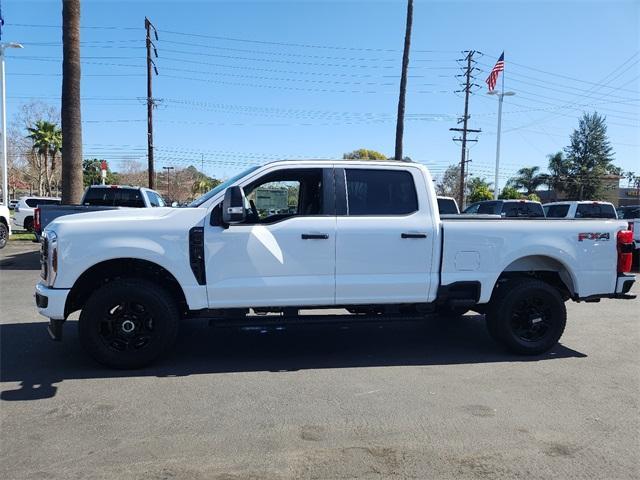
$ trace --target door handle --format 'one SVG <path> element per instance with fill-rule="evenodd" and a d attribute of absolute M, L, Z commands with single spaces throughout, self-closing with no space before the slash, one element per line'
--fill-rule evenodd
<path fill-rule="evenodd" d="M 326 234 L 316 234 L 304 233 L 300 235 L 303 240 L 310 239 L 328 239 L 330 235 Z"/>
<path fill-rule="evenodd" d="M 405 239 L 412 238 L 426 238 L 427 236 L 426 234 L 422 233 L 402 233 L 401 236 L 401 238 Z"/>

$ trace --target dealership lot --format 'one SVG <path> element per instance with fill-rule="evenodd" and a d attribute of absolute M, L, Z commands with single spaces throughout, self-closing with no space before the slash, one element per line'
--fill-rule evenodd
<path fill-rule="evenodd" d="M 541 357 L 525 358 L 506 354 L 488 338 L 480 315 L 468 315 L 459 320 L 431 319 L 422 324 L 287 327 L 283 329 L 217 329 L 193 320 L 185 323 L 176 351 L 153 367 L 138 371 L 113 371 L 99 366 L 83 354 L 77 341 L 75 320 L 67 323 L 62 344 L 48 340 L 45 320 L 36 313 L 32 295 L 39 273 L 37 244 L 12 241 L 0 254 L 1 327 L 0 408 L 2 435 L 0 477 L 10 479 L 138 478 L 143 479 L 193 478 L 197 479 L 498 478 L 593 478 L 628 479 L 639 477 L 640 415 L 640 301 L 603 301 L 597 304 L 568 304 L 568 325 L 561 344 Z"/>

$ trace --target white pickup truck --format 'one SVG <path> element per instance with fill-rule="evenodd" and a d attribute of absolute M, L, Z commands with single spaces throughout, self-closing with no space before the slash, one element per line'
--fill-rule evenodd
<path fill-rule="evenodd" d="M 42 280 L 36 287 L 36 303 L 41 314 L 50 318 L 49 331 L 53 339 L 61 340 L 64 321 L 72 312 L 80 310 L 79 337 L 87 352 L 100 362 L 117 369 L 146 366 L 168 350 L 175 341 L 182 318 L 193 317 L 235 324 L 259 323 L 275 317 L 254 317 L 254 313 L 279 312 L 278 322 L 322 321 L 319 315 L 298 316 L 300 310 L 344 308 L 351 312 L 350 319 L 385 320 L 473 310 L 485 314 L 490 335 L 513 352 L 536 355 L 551 349 L 563 334 L 566 318 L 565 301 L 597 301 L 601 298 L 634 298 L 628 293 L 635 279 L 630 270 L 631 233 L 625 221 L 591 220 L 553 221 L 525 219 L 476 218 L 440 219 L 431 175 L 423 165 L 402 162 L 336 161 L 281 161 L 249 169 L 223 183 L 187 208 L 124 209 L 66 216 L 55 220 L 44 230 L 41 256 Z"/>

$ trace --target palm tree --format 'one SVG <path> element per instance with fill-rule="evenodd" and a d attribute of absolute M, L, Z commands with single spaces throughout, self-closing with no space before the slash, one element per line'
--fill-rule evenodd
<path fill-rule="evenodd" d="M 83 190 L 81 109 L 80 92 L 81 71 L 80 64 L 80 0 L 63 0 L 62 17 L 63 63 L 62 94 L 62 129 L 63 133 L 62 154 L 62 182 L 63 186 L 62 197 L 63 203 L 79 203 Z"/>
<path fill-rule="evenodd" d="M 40 192 L 44 191 L 49 197 L 52 192 L 52 186 L 56 169 L 56 158 L 62 146 L 62 132 L 56 124 L 42 120 L 36 122 L 34 126 L 27 129 L 30 134 L 26 136 L 34 142 L 32 148 L 35 154 L 40 157 L 39 188 Z M 49 158 L 51 162 L 49 169 Z"/>
<path fill-rule="evenodd" d="M 402 68 L 398 106 L 395 152 L 395 160 L 403 160 L 403 138 L 404 126 L 405 104 L 407 77 L 407 73 L 409 61 L 409 56 L 411 37 L 413 10 L 413 0 L 408 0 L 407 7 L 407 13 L 405 37 L 404 48 L 402 63 Z"/>
<path fill-rule="evenodd" d="M 538 187 L 546 183 L 547 181 L 547 175 L 538 173 L 540 169 L 537 165 L 532 167 L 524 167 L 518 170 L 516 177 L 510 179 L 510 183 L 514 188 L 526 190 L 527 195 L 534 193 Z"/>

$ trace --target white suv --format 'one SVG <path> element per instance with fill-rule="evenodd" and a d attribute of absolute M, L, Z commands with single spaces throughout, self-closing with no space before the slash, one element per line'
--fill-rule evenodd
<path fill-rule="evenodd" d="M 61 199 L 52 197 L 25 196 L 20 198 L 15 208 L 15 215 L 14 213 L 13 223 L 16 228 L 33 232 L 34 210 L 38 205 L 48 205 L 55 204 L 57 205 L 61 203 Z"/>
<path fill-rule="evenodd" d="M 0 205 L 0 249 L 5 247 L 11 233 L 11 227 L 9 223 L 10 214 L 8 209 L 5 205 Z"/>

